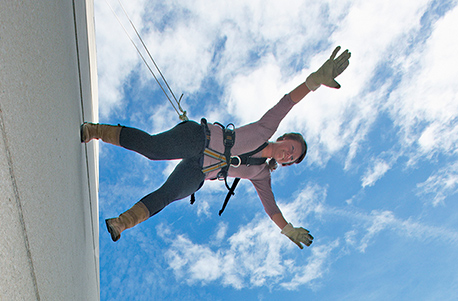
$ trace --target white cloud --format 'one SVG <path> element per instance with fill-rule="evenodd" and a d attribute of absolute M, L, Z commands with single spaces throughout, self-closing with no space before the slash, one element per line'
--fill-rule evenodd
<path fill-rule="evenodd" d="M 269 286 L 289 279 L 282 285 L 286 288 L 294 289 L 311 281 L 322 277 L 326 270 L 331 252 L 338 246 L 337 242 L 316 246 L 301 251 L 285 237 L 281 235 L 279 230 L 269 218 L 257 215 L 254 220 L 245 225 L 240 226 L 237 232 L 228 237 L 226 243 L 222 240 L 227 234 L 227 224 L 221 223 L 216 229 L 209 244 L 201 244 L 193 243 L 190 238 L 162 225 L 158 228 L 158 232 L 170 246 L 165 253 L 166 258 L 170 267 L 178 278 L 184 280 L 191 285 L 197 282 L 205 284 L 218 279 L 225 285 L 239 289 L 245 287 Z M 283 212 L 299 227 L 309 214 L 322 211 L 319 204 L 324 196 L 318 186 L 308 186 L 291 204 L 285 204 Z M 309 252 L 313 252 L 306 265 L 299 260 L 295 262 L 288 258 L 292 253 L 301 252 Z"/>
<path fill-rule="evenodd" d="M 285 203 L 280 200 L 277 202 L 284 216 L 296 226 L 304 226 L 307 221 L 307 217 L 312 214 L 318 217 L 324 212 L 324 204 L 327 194 L 326 188 L 321 187 L 317 185 L 308 184 L 305 188 L 300 191 L 299 192 L 292 202 Z"/>
<path fill-rule="evenodd" d="M 228 230 L 228 226 L 227 223 L 223 222 L 219 222 L 218 225 L 215 235 L 215 241 L 220 243 L 226 236 Z"/>
<path fill-rule="evenodd" d="M 298 288 L 300 286 L 322 277 L 327 271 L 331 256 L 333 256 L 332 251 L 340 246 L 339 245 L 338 239 L 326 245 L 321 245 L 317 247 L 312 249 L 312 254 L 307 261 L 307 265 L 303 266 L 297 266 L 293 265 L 292 269 L 293 271 L 294 277 L 288 282 L 281 283 L 281 286 L 289 290 L 293 290 Z"/>
<path fill-rule="evenodd" d="M 220 278 L 224 285 L 229 285 L 238 288 L 247 287 L 249 282 L 253 286 L 258 286 L 263 285 L 267 278 L 278 278 L 284 268 L 278 262 L 278 256 L 267 255 L 268 252 L 278 253 L 280 248 L 279 237 L 278 233 L 273 232 L 271 222 L 264 219 L 257 225 L 250 224 L 242 228 L 235 234 L 229 238 L 230 246 L 228 249 L 222 248 L 216 249 L 206 245 L 201 245 L 194 243 L 183 235 L 180 235 L 172 241 L 170 247 L 165 253 L 168 262 L 170 267 L 178 278 L 183 279 L 190 284 L 197 282 L 205 284 Z M 277 260 L 269 261 L 266 257 L 276 257 Z"/>
<path fill-rule="evenodd" d="M 434 206 L 441 204 L 445 199 L 447 197 L 457 193 L 458 191 L 458 162 L 450 165 L 439 170 L 432 175 L 424 182 L 417 185 L 418 190 L 417 194 L 424 197 L 429 202 Z"/>
<path fill-rule="evenodd" d="M 200 195 L 199 195 L 195 197 L 199 199 L 197 205 L 196 203 L 197 208 L 197 212 L 198 216 L 206 215 L 204 216 L 209 217 L 213 214 L 212 213 L 211 208 L 209 202 L 204 198 L 200 197 Z"/>
<path fill-rule="evenodd" d="M 362 187 L 373 186 L 377 180 L 378 181 L 390 168 L 390 165 L 386 162 L 383 160 L 379 159 L 374 162 L 372 168 L 366 171 L 366 172 L 362 179 Z"/>
<path fill-rule="evenodd" d="M 387 228 L 387 225 L 392 224 L 395 220 L 393 213 L 389 211 L 377 212 L 379 211 L 373 211 L 371 214 L 371 222 L 370 226 L 366 230 L 367 232 L 361 240 L 360 245 L 358 249 L 362 252 L 365 252 L 366 248 L 368 247 L 369 243 L 373 238 L 376 234 Z"/>
<path fill-rule="evenodd" d="M 180 162 L 180 160 L 171 160 L 169 161 L 165 161 L 166 166 L 167 167 L 162 170 L 162 174 L 164 177 L 164 182 L 168 177 L 171 173 L 172 173 L 175 168 Z"/>
<path fill-rule="evenodd" d="M 401 128 L 401 141 L 405 141 L 406 146 L 418 144 L 418 155 L 425 155 L 429 157 L 435 153 L 441 151 L 451 154 L 457 151 L 458 131 L 456 121 L 458 113 L 458 88 L 455 83 L 458 76 L 458 70 L 450 66 L 458 65 L 458 59 L 452 50 L 458 48 L 458 40 L 450 38 L 451 30 L 458 28 L 458 8 L 456 7 L 433 25 L 431 37 L 427 39 L 425 45 L 413 49 L 411 54 L 399 56 L 395 68 L 404 72 L 404 77 L 398 89 L 391 94 L 388 104 L 395 123 Z"/>
<path fill-rule="evenodd" d="M 345 243 L 350 246 L 355 246 L 356 242 L 355 237 L 357 233 L 357 231 L 353 229 L 347 232 L 346 232 L 344 237 L 345 239 Z"/>
<path fill-rule="evenodd" d="M 239 75 L 233 79 L 229 101 L 234 108 L 243 108 L 247 106 L 247 98 L 250 99 L 250 106 L 257 108 L 266 108 L 266 101 L 270 104 L 272 97 L 275 101 L 294 87 L 291 83 L 299 84 L 312 71 L 319 67 L 329 56 L 334 46 L 339 44 L 350 49 L 353 54 L 349 68 L 338 80 L 342 82 L 343 88 L 339 91 L 323 88 L 309 96 L 291 112 L 280 127 L 279 132 L 294 130 L 305 133 L 310 146 L 309 162 L 321 164 L 326 163 L 331 156 L 348 147 L 349 151 L 346 166 L 348 170 L 360 146 L 377 117 L 382 106 L 381 100 L 386 92 L 386 86 L 372 92 L 367 89 L 372 85 L 370 80 L 376 67 L 395 54 L 397 50 L 387 52 L 397 40 L 401 38 L 403 33 L 419 27 L 419 19 L 425 8 L 426 1 L 400 5 L 389 2 L 372 3 L 358 2 L 341 4 L 340 15 L 322 15 L 320 20 L 326 19 L 330 24 L 334 24 L 339 29 L 334 32 L 332 26 L 322 28 L 323 42 L 330 46 L 316 55 L 311 54 L 303 58 L 312 69 L 303 71 L 295 77 L 287 76 L 280 72 L 284 60 L 266 56 L 263 62 L 248 74 Z M 291 58 L 300 53 L 307 55 L 306 41 Z M 390 13 L 390 30 L 386 30 L 386 16 L 379 11 Z M 306 28 L 313 28 L 312 21 L 301 24 Z M 253 121 L 255 116 L 241 119 L 247 121 Z M 358 31 L 358 36 L 347 34 Z M 329 6 L 333 7 L 336 2 L 329 2 Z M 232 93 L 235 91 L 242 91 L 245 93 Z M 373 11 L 376 6 L 377 12 Z"/>
<path fill-rule="evenodd" d="M 343 148 L 349 147 L 348 168 L 366 134 L 377 115 L 379 96 L 376 92 L 372 98 L 365 88 L 376 66 L 391 56 L 391 52 L 385 53 L 402 34 L 419 27 L 419 18 L 423 12 L 427 1 L 400 3 L 393 1 L 382 1 L 367 3 L 363 1 L 331 1 L 307 4 L 301 1 L 291 1 L 287 5 L 273 1 L 266 5 L 254 2 L 235 1 L 231 5 L 206 1 L 172 2 L 152 4 L 140 1 L 127 7 L 128 12 L 138 26 L 153 55 L 175 91 L 182 91 L 189 95 L 201 88 L 202 80 L 214 76 L 222 86 L 224 95 L 219 104 L 223 112 L 229 107 L 231 113 L 242 123 L 255 121 L 262 113 L 324 62 L 336 44 L 350 48 L 353 54 L 350 67 L 341 78 L 344 88 L 338 92 L 323 88 L 292 112 L 281 126 L 280 131 L 295 130 L 306 134 L 311 146 L 309 161 L 321 164 Z M 122 96 L 122 81 L 138 62 L 138 56 L 129 41 L 122 41 L 124 33 L 113 34 L 113 29 L 119 27 L 104 3 L 100 3 L 97 14 L 101 24 L 109 24 L 109 27 L 96 27 L 101 38 L 98 44 L 100 85 L 106 85 L 101 100 L 102 115 L 110 113 L 111 108 L 121 105 L 119 101 Z M 290 67 L 295 65 L 311 66 L 312 70 L 304 70 L 298 74 Z M 156 85 L 143 67 L 144 84 Z M 210 108 L 208 113 L 215 121 L 226 118 L 214 114 L 216 108 Z M 152 121 L 163 125 L 163 113 L 157 113 Z M 318 45 L 330 45 L 315 55 L 313 50 Z M 390 14 L 390 21 L 387 25 L 385 14 Z M 117 57 L 105 60 L 111 54 Z M 357 36 L 349 33 L 358 32 Z"/>
<path fill-rule="evenodd" d="M 410 218 L 404 220 L 396 217 L 392 211 L 386 210 L 372 210 L 369 214 L 361 213 L 356 213 L 344 210 L 336 210 L 332 208 L 326 210 L 327 214 L 336 215 L 342 217 L 347 217 L 353 224 L 353 228 L 345 233 L 344 237 L 346 244 L 360 252 L 365 253 L 367 249 L 371 244 L 375 243 L 377 235 L 383 231 L 394 233 L 401 237 L 414 239 L 420 241 L 429 243 L 434 240 L 443 242 L 447 244 L 458 244 L 458 233 L 453 229 L 449 229 L 446 227 L 430 225 L 414 219 Z"/>
<path fill-rule="evenodd" d="M 254 70 L 248 74 L 241 74 L 235 77 L 230 83 L 230 94 L 226 100 L 229 113 L 238 119 L 237 123 L 241 125 L 249 123 L 257 120 L 279 100 L 285 93 L 280 92 L 279 85 L 284 85 L 281 80 L 281 75 L 280 68 L 274 57 L 270 56 L 264 59 L 265 62 L 261 65 L 259 69 Z"/>
<path fill-rule="evenodd" d="M 337 94 L 332 90 L 320 89 L 307 99 L 307 103 L 300 112 L 291 112 L 294 117 L 293 124 L 302 124 L 312 147 L 309 160 L 319 163 L 326 163 L 330 156 L 336 154 L 344 148 L 349 147 L 349 151 L 345 169 L 348 169 L 360 146 L 378 115 L 383 104 L 381 102 L 385 93 L 386 86 L 382 86 L 373 91 L 372 87 L 375 83 L 371 81 L 377 66 L 399 53 L 397 50 L 390 50 L 405 33 L 419 27 L 419 20 L 425 8 L 427 1 L 410 2 L 401 4 L 394 1 L 382 2 L 368 2 L 361 1 L 349 3 L 349 12 L 338 24 L 338 28 L 327 42 L 331 45 L 329 49 L 312 58 L 311 67 L 316 68 L 328 57 L 333 46 L 339 44 L 351 50 L 352 56 L 349 67 L 339 79 L 343 87 Z M 388 25 L 386 14 L 390 16 Z"/>
<path fill-rule="evenodd" d="M 97 51 L 98 78 L 99 90 L 99 108 L 102 119 L 108 116 L 113 108 L 119 108 L 123 105 L 122 101 L 123 93 L 122 86 L 124 81 L 131 71 L 135 69 L 139 61 L 139 57 L 110 8 L 105 1 L 95 1 L 94 4 L 96 27 Z M 128 12 L 130 17 L 136 24 L 140 24 L 141 15 L 146 1 L 142 0 L 134 0 L 129 2 L 124 6 Z M 113 0 L 110 3 L 117 14 L 121 17 L 123 13 L 119 6 L 115 6 Z M 141 24 L 138 29 L 141 30 Z"/>
<path fill-rule="evenodd" d="M 221 222 L 215 230 L 208 243 L 197 244 L 184 234 L 179 234 L 178 231 L 163 225 L 158 228 L 158 232 L 169 246 L 165 252 L 166 261 L 178 279 L 192 285 L 199 283 L 204 285 L 219 280 L 224 286 L 231 286 L 237 289 L 248 287 L 279 285 L 288 290 L 294 290 L 304 285 L 311 285 L 326 274 L 334 261 L 340 256 L 351 254 L 352 250 L 365 253 L 370 245 L 376 242 L 378 234 L 384 231 L 397 234 L 399 236 L 424 241 L 438 240 L 454 244 L 458 244 L 458 232 L 446 228 L 423 224 L 410 218 L 405 220 L 396 217 L 391 210 L 374 210 L 369 213 L 331 207 L 325 204 L 326 190 L 316 185 L 309 185 L 298 193 L 294 201 L 286 204 L 280 203 L 283 214 L 296 226 L 315 226 L 320 223 L 325 223 L 338 217 L 347 221 L 349 225 L 336 231 L 329 237 L 321 237 L 320 242 L 315 242 L 311 247 L 301 251 L 285 237 L 280 234 L 278 228 L 266 217 L 257 216 L 250 222 L 239 227 L 238 231 L 224 239 L 228 231 L 227 224 Z M 290 257 L 297 252 L 312 253 L 305 259 L 301 256 L 294 259 Z M 342 246 L 341 241 L 346 242 Z"/>

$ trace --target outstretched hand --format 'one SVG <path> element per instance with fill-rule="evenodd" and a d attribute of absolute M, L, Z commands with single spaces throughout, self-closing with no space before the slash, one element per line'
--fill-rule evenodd
<path fill-rule="evenodd" d="M 291 223 L 289 223 L 282 229 L 281 233 L 288 237 L 288 238 L 296 244 L 299 248 L 303 249 L 303 247 L 302 243 L 306 245 L 306 246 L 310 246 L 312 244 L 314 237 L 308 233 L 311 233 L 307 230 L 301 227 L 297 228 L 294 228 Z"/>
<path fill-rule="evenodd" d="M 309 75 L 306 80 L 306 84 L 308 88 L 312 91 L 314 91 L 323 84 L 324 85 L 329 87 L 338 89 L 342 86 L 334 79 L 338 76 L 348 67 L 351 54 L 348 49 L 346 50 L 336 58 L 338 52 L 340 51 L 341 47 L 336 47 L 331 56 L 317 71 Z"/>

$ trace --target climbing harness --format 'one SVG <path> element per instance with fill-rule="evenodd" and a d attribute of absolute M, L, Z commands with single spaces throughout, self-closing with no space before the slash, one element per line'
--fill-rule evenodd
<path fill-rule="evenodd" d="M 160 87 L 166 97 L 169 101 L 172 106 L 179 116 L 180 120 L 185 121 L 189 120 L 187 116 L 187 112 L 181 108 L 181 102 L 183 95 L 183 93 L 178 100 L 177 100 L 173 92 L 168 83 L 152 56 L 143 40 L 140 35 L 136 27 L 127 13 L 125 9 L 120 0 L 118 2 L 129 22 L 131 26 L 135 32 L 143 47 L 147 53 L 150 59 L 153 63 L 156 69 L 160 75 L 165 85 L 170 93 L 172 97 L 170 97 L 163 86 L 160 82 L 138 47 L 135 43 L 125 27 L 112 7 L 107 0 L 105 0 L 108 5 L 121 26 L 129 39 L 137 51 L 146 66 Z M 176 105 L 174 103 L 171 98 L 175 101 Z M 176 107 L 177 104 L 178 110 Z"/>
<path fill-rule="evenodd" d="M 225 127 L 221 124 L 217 122 L 213 123 L 221 126 L 223 133 L 223 141 L 225 149 L 223 154 L 209 148 L 208 147 L 210 139 L 210 132 L 205 118 L 202 118 L 201 123 L 204 128 L 206 135 L 206 146 L 203 154 L 220 161 L 220 162 L 211 165 L 203 168 L 202 171 L 205 174 L 220 169 L 215 179 L 224 180 L 227 189 L 229 190 L 227 194 L 221 210 L 219 212 L 220 217 L 224 211 L 231 196 L 235 194 L 235 189 L 241 178 L 235 178 L 231 186 L 228 185 L 227 180 L 228 171 L 230 166 L 236 168 L 242 165 L 260 165 L 265 163 L 267 158 L 251 157 L 265 148 L 269 143 L 264 143 L 255 150 L 236 156 L 231 156 L 231 149 L 235 142 L 235 126 L 231 123 Z M 191 205 L 195 202 L 194 192 L 191 196 Z"/>

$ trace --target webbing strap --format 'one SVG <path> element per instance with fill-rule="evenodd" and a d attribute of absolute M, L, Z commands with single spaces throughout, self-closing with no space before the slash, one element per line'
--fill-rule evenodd
<path fill-rule="evenodd" d="M 211 149 L 207 148 L 204 151 L 204 155 L 206 155 L 213 158 L 221 161 L 225 161 L 226 159 L 224 155 Z"/>
<path fill-rule="evenodd" d="M 221 209 L 219 212 L 219 216 L 221 216 L 225 209 L 229 200 L 232 195 L 235 195 L 235 193 L 234 191 L 236 187 L 240 180 L 240 178 L 235 178 L 233 183 L 229 191 L 226 196 L 225 200 Z"/>
<path fill-rule="evenodd" d="M 230 165 L 236 167 L 243 165 L 260 165 L 266 162 L 266 158 L 254 158 L 251 156 L 262 150 L 267 147 L 268 143 L 264 143 L 259 147 L 255 150 L 250 152 L 245 153 L 239 156 L 232 156 L 230 160 Z M 211 149 L 207 148 L 204 150 L 204 154 L 210 157 L 221 161 L 220 163 L 216 163 L 212 165 L 206 167 L 202 169 L 202 173 L 208 173 L 223 167 L 227 166 L 227 163 L 225 155 Z"/>
<path fill-rule="evenodd" d="M 207 167 L 203 169 L 202 170 L 202 171 L 204 174 L 209 173 L 216 170 L 220 169 L 226 166 L 228 164 L 225 162 L 220 162 L 222 163 L 217 163 Z"/>

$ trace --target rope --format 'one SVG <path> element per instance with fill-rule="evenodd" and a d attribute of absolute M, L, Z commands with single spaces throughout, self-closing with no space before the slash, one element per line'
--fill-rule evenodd
<path fill-rule="evenodd" d="M 183 95 L 181 95 L 178 101 L 168 83 L 149 51 L 147 47 L 134 24 L 124 8 L 120 0 L 118 1 L 125 15 L 129 21 L 136 34 L 147 53 L 149 57 L 153 63 L 156 69 L 159 73 L 167 88 L 171 94 L 178 107 L 178 110 L 172 100 L 169 96 L 157 77 L 151 68 L 143 55 L 140 50 L 135 43 L 125 27 L 112 7 L 107 0 L 105 0 L 108 5 L 121 26 L 143 61 L 154 78 L 160 87 L 166 97 L 176 112 L 179 116 L 180 120 L 184 121 L 188 121 L 187 112 L 181 108 L 181 102 Z"/>

